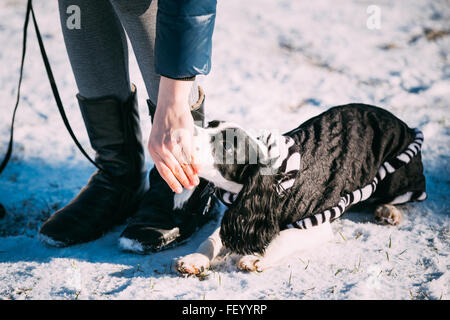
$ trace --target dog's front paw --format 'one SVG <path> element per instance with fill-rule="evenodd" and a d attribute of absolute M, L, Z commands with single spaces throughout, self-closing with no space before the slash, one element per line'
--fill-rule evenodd
<path fill-rule="evenodd" d="M 183 257 L 177 260 L 175 264 L 175 269 L 179 272 L 183 274 L 192 274 L 196 275 L 201 273 L 207 269 L 208 269 L 210 265 L 210 261 L 208 257 L 202 254 L 198 253 L 194 253 Z"/>
<path fill-rule="evenodd" d="M 255 271 L 260 272 L 264 271 L 266 267 L 265 268 L 264 260 L 261 256 L 253 255 L 246 255 L 241 257 L 237 264 L 238 268 L 244 271 L 248 271 L 251 272 Z"/>

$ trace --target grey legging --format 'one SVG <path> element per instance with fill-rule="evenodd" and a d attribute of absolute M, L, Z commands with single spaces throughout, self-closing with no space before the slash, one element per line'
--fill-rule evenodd
<path fill-rule="evenodd" d="M 83 96 L 87 98 L 94 98 L 114 95 L 123 100 L 129 97 L 131 89 L 129 76 L 127 39 L 125 33 L 127 33 L 132 45 L 150 100 L 156 104 L 157 100 L 160 76 L 155 73 L 154 62 L 154 47 L 156 31 L 157 0 L 79 0 L 75 2 L 71 0 L 59 0 L 59 10 L 64 39 L 68 54 L 79 92 Z M 80 9 L 80 28 L 69 29 L 66 23 L 72 12 L 68 8 L 75 3 Z M 192 105 L 197 102 L 198 96 L 197 86 L 194 85 L 188 102 Z"/>

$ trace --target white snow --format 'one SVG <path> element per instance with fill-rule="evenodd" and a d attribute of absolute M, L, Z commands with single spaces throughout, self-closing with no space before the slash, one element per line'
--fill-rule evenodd
<path fill-rule="evenodd" d="M 133 252 L 140 253 L 144 252 L 144 247 L 143 249 L 142 244 L 135 240 L 126 238 L 124 237 L 120 237 L 119 240 L 119 247 L 124 250 Z"/>
<path fill-rule="evenodd" d="M 69 201 L 85 183 L 94 169 L 77 150 L 65 129 L 56 108 L 37 46 L 34 32 L 30 27 L 21 103 L 17 117 L 14 158 L 0 178 L 0 201 L 7 208 L 7 215 L 0 222 L 0 299 L 450 299 L 449 219 L 450 149 L 450 6 L 447 0 L 353 0 L 279 1 L 267 0 L 219 1 L 214 40 L 212 73 L 200 79 L 206 93 L 208 118 L 230 120 L 249 129 L 289 130 L 331 106 L 353 102 L 381 105 L 424 133 L 423 158 L 429 198 L 423 203 L 400 206 L 405 218 L 399 227 L 383 226 L 375 223 L 370 210 L 349 213 L 332 224 L 335 238 L 325 246 L 290 257 L 279 267 L 260 273 L 247 273 L 236 270 L 234 255 L 225 256 L 213 264 L 206 278 L 183 278 L 171 269 L 175 258 L 192 252 L 214 229 L 218 221 L 211 222 L 193 236 L 190 241 L 172 249 L 149 255 L 138 255 L 120 251 L 118 238 L 125 225 L 118 227 L 99 240 L 67 248 L 51 248 L 38 241 L 36 233 L 49 214 Z M 1 116 L 0 121 L 0 151 L 3 156 L 7 146 L 9 125 L 15 98 L 21 49 L 23 16 L 26 0 L 8 0 L 0 3 L 0 85 Z M 57 82 L 72 125 L 82 144 L 92 153 L 74 95 L 77 91 L 64 46 L 55 1 L 35 1 L 35 9 Z M 145 101 L 147 94 L 133 55 L 131 65 L 132 80 L 138 88 L 144 137 L 148 137 L 150 124 Z M 366 26 L 369 4 L 380 7 L 380 29 L 370 29 Z"/>

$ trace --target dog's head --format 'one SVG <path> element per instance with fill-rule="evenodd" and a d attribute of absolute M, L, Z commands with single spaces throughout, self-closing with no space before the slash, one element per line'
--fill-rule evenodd
<path fill-rule="evenodd" d="M 262 252 L 279 230 L 277 211 L 280 196 L 276 191 L 275 177 L 280 163 L 279 159 L 281 154 L 278 141 L 285 138 L 266 131 L 259 135 L 255 135 L 239 126 L 229 122 L 211 121 L 206 128 L 196 127 L 196 133 L 194 139 L 200 166 L 200 176 L 210 181 L 220 188 L 238 195 L 236 200 L 229 207 L 224 214 L 221 227 L 221 238 L 224 245 L 235 252 L 243 254 Z"/>
<path fill-rule="evenodd" d="M 247 180 L 248 174 L 251 170 L 264 164 L 267 160 L 267 147 L 257 138 L 241 127 L 233 123 L 221 121 L 210 121 L 206 128 L 195 127 L 196 131 L 194 139 L 194 144 L 196 148 L 198 161 L 201 167 L 200 176 L 212 182 L 217 186 L 223 189 L 234 193 L 238 193 Z"/>

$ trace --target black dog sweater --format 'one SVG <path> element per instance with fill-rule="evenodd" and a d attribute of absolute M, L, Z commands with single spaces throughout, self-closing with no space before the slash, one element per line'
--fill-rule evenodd
<path fill-rule="evenodd" d="M 279 169 L 275 187 L 283 200 L 283 212 L 280 223 L 280 229 L 293 228 L 305 229 L 338 218 L 351 206 L 371 198 L 374 202 L 394 204 L 425 200 L 427 196 L 425 190 L 425 180 L 421 158 L 422 133 L 418 130 L 409 128 L 405 123 L 384 109 L 364 104 L 350 104 L 334 107 L 305 122 L 298 127 L 284 134 L 288 150 Z M 226 204 L 230 204 L 236 199 L 236 195 L 221 192 L 220 197 Z"/>

